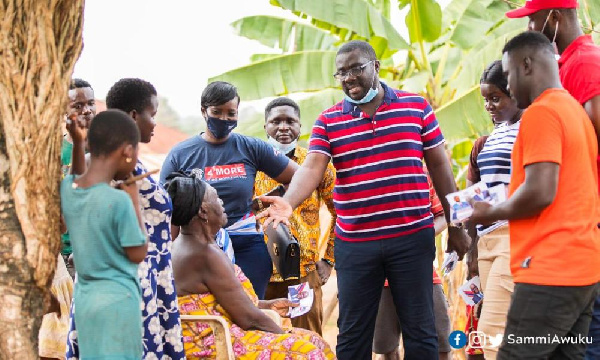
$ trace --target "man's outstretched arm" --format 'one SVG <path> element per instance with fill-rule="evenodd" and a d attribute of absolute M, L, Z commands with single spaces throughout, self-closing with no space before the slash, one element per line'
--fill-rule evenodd
<path fill-rule="evenodd" d="M 266 226 L 272 221 L 275 228 L 280 222 L 289 223 L 287 219 L 291 216 L 293 209 L 300 205 L 304 200 L 308 198 L 319 185 L 325 173 L 330 158 L 326 155 L 319 153 L 309 153 L 304 162 L 295 173 L 284 196 L 279 197 L 262 196 L 258 198 L 263 202 L 271 205 L 268 209 L 257 216 L 257 218 L 267 218 L 262 226 Z"/>

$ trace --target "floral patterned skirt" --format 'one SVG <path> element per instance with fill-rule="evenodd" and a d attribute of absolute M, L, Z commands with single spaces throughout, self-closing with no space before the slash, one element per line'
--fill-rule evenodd
<path fill-rule="evenodd" d="M 327 343 L 318 334 L 303 329 L 293 328 L 290 333 L 278 334 L 255 330 L 244 331 L 238 326 L 232 323 L 231 319 L 224 309 L 216 302 L 216 298 L 210 293 L 182 296 L 178 297 L 179 308 L 182 315 L 214 315 L 223 317 L 229 325 L 229 329 L 232 337 L 234 354 L 237 359 L 336 359 L 334 354 Z M 206 324 L 199 322 L 186 322 L 182 323 L 185 354 L 188 359 L 197 359 L 216 358 L 215 340 L 211 328 Z M 258 301 L 251 284 L 240 269 L 236 265 L 236 274 L 246 292 L 256 305 Z"/>

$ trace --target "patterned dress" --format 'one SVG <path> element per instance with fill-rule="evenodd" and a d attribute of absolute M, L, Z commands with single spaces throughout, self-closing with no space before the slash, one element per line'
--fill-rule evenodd
<path fill-rule="evenodd" d="M 60 311 L 57 313 L 49 313 L 44 315 L 39 333 L 39 356 L 43 357 L 61 359 L 65 359 L 66 339 L 69 327 L 69 320 L 68 316 L 73 292 L 73 281 L 68 272 L 62 256 L 58 255 L 57 265 L 51 287 L 51 291 L 58 301 L 60 305 Z"/>
<path fill-rule="evenodd" d="M 149 239 L 148 252 L 144 261 L 140 263 L 138 268 L 143 300 L 141 305 L 142 309 L 144 357 L 145 360 L 159 360 L 185 359 L 181 334 L 181 326 L 172 270 L 171 255 L 171 239 L 170 224 L 172 209 L 172 203 L 166 191 L 153 178 L 149 177 L 142 180 L 140 187 L 140 204 Z M 76 300 L 74 300 L 71 312 L 71 327 L 68 339 L 67 360 L 78 359 L 77 336 L 73 316 Z M 138 175 L 148 171 L 139 160 L 133 174 Z"/>
<path fill-rule="evenodd" d="M 228 324 L 233 343 L 233 349 L 236 359 L 284 359 L 288 360 L 301 359 L 336 359 L 334 354 L 327 343 L 317 334 L 303 329 L 293 328 L 290 333 L 278 334 L 263 331 L 253 330 L 245 331 L 233 323 L 226 311 L 218 304 L 215 297 L 210 293 L 182 296 L 178 297 L 181 314 L 188 315 L 213 315 L 222 316 Z M 206 324 L 190 322 L 183 322 L 184 347 L 187 359 L 216 359 L 214 336 L 210 327 Z M 243 273 L 239 267 L 234 265 L 237 276 L 245 292 L 252 300 L 254 304 L 258 305 L 258 298 L 255 293 L 250 282 Z"/>

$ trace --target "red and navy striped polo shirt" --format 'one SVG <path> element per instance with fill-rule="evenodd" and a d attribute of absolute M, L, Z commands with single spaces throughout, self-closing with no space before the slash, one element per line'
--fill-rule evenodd
<path fill-rule="evenodd" d="M 320 153 L 330 156 L 337 171 L 333 197 L 337 214 L 336 237 L 346 241 L 369 241 L 408 235 L 424 228 L 433 226 L 432 215 L 430 211 L 429 188 L 422 161 L 424 151 L 443 144 L 444 140 L 432 108 L 422 96 L 393 89 L 382 83 L 385 98 L 372 119 L 355 105 L 344 100 L 322 113 L 314 124 L 308 152 Z"/>

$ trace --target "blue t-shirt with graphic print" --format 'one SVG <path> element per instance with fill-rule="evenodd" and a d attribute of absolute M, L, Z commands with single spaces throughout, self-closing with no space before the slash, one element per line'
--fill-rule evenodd
<path fill-rule="evenodd" d="M 187 174 L 194 174 L 214 187 L 224 204 L 225 211 L 228 217 L 227 227 L 237 221 L 250 211 L 256 172 L 262 171 L 272 178 L 278 177 L 287 166 L 289 159 L 262 140 L 235 133 L 232 133 L 224 143 L 218 144 L 212 144 L 203 139 L 201 135 L 197 135 L 178 144 L 172 149 L 165 160 L 160 175 L 160 181 L 164 185 L 166 177 L 173 172 L 181 171 Z"/>

